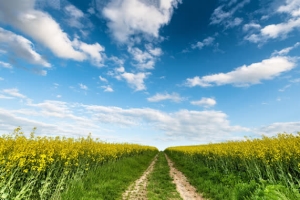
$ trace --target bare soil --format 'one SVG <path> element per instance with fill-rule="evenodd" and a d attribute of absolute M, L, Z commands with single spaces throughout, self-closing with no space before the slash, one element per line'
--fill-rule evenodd
<path fill-rule="evenodd" d="M 156 156 L 147 169 L 140 178 L 135 181 L 132 185 L 130 185 L 128 189 L 123 193 L 122 198 L 124 200 L 147 200 L 147 190 L 148 176 L 153 170 L 155 164 L 157 160 L 157 156 Z"/>
<path fill-rule="evenodd" d="M 195 188 L 189 183 L 187 179 L 183 174 L 183 173 L 179 171 L 174 167 L 174 163 L 165 155 L 168 162 L 168 164 L 170 168 L 170 174 L 174 181 L 172 181 L 176 184 L 176 188 L 183 200 L 206 200 L 198 193 L 197 193 Z"/>

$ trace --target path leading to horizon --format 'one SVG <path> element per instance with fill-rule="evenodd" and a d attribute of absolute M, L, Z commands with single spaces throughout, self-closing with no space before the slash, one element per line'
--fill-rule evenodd
<path fill-rule="evenodd" d="M 170 160 L 166 154 L 164 154 L 165 158 L 167 161 L 169 169 L 169 174 L 172 179 L 172 183 L 176 184 L 176 189 L 180 196 L 182 200 L 205 200 L 188 181 L 184 174 L 178 170 L 174 167 L 174 163 Z M 153 171 L 154 168 L 157 163 L 157 156 L 158 158 L 157 154 L 147 169 L 142 175 L 139 179 L 136 180 L 133 184 L 129 186 L 127 190 L 123 193 L 122 198 L 124 200 L 148 200 L 147 193 L 147 187 L 149 179 L 149 177 Z M 174 200 L 175 199 L 170 197 L 169 199 L 170 199 Z M 162 197 L 165 198 L 167 197 Z"/>

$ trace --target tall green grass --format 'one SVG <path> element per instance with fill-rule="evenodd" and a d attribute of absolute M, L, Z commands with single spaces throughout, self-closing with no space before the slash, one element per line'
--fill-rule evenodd
<path fill-rule="evenodd" d="M 152 151 L 135 156 L 123 158 L 117 161 L 113 162 L 109 162 L 94 170 L 89 171 L 87 174 L 80 179 L 75 180 L 69 184 L 69 186 L 66 192 L 62 193 L 61 198 L 63 200 L 113 200 L 122 199 L 122 194 L 129 186 L 132 183 L 142 175 L 142 174 L 147 168 L 157 153 Z"/>
<path fill-rule="evenodd" d="M 179 194 L 176 190 L 176 187 L 174 183 L 172 183 L 173 179 L 170 176 L 170 169 L 168 165 L 167 161 L 163 152 L 160 152 L 158 155 L 157 161 L 154 167 L 153 171 L 150 175 L 148 180 L 147 191 L 148 191 L 147 196 L 149 200 L 167 200 L 171 199 L 174 200 L 178 200 L 182 199 Z"/>

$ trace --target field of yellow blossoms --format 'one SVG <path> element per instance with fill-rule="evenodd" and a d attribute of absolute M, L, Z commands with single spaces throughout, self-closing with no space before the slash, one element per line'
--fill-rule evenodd
<path fill-rule="evenodd" d="M 30 137 L 25 137 L 21 129 L 17 127 L 12 134 L 5 135 L 0 137 L 0 199 L 10 199 L 12 196 L 14 200 L 21 199 L 50 199 L 66 187 L 67 181 L 83 174 L 87 171 L 96 168 L 104 163 L 117 160 L 123 157 L 133 156 L 153 151 L 157 151 L 156 147 L 144 146 L 140 145 L 123 143 L 124 144 L 107 143 L 92 139 L 91 137 L 77 139 L 61 137 L 36 137 L 33 130 Z"/>
<path fill-rule="evenodd" d="M 260 139 L 246 139 L 243 141 L 231 141 L 215 144 L 192 146 L 186 146 L 170 147 L 165 150 L 170 154 L 175 154 L 189 158 L 197 163 L 197 161 L 201 161 L 203 163 L 209 168 L 224 174 L 230 173 L 241 174 L 246 174 L 249 181 L 252 180 L 266 180 L 271 183 L 284 185 L 288 188 L 295 187 L 295 185 L 300 186 L 300 132 L 296 135 L 283 133 L 285 134 L 279 134 L 274 137 L 263 137 Z"/>

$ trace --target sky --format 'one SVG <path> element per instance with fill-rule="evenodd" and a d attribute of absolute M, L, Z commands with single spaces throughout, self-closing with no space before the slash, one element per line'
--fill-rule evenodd
<path fill-rule="evenodd" d="M 162 150 L 170 146 L 188 145 L 214 143 L 230 140 L 241 140 L 245 138 L 258 138 L 264 135 L 271 137 L 284 132 L 296 134 L 300 129 L 300 106 L 299 102 L 300 74 L 299 64 L 300 54 L 300 0 L 211 0 L 199 1 L 177 0 L 39 0 L 0 0 L 0 134 L 11 133 L 16 127 L 21 126 L 25 134 L 29 134 L 33 127 L 37 127 L 36 135 L 45 136 L 85 137 L 91 132 L 93 137 L 108 142 L 127 142 L 155 146 Z"/>

